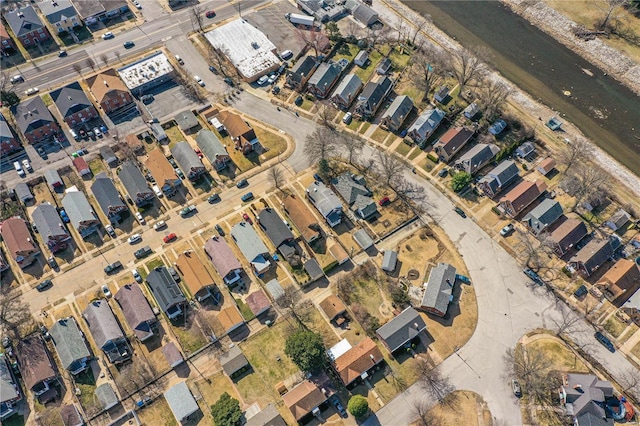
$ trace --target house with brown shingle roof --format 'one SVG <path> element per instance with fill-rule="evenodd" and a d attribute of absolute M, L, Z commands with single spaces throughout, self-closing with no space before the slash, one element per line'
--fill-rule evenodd
<path fill-rule="evenodd" d="M 263 290 L 260 289 L 248 295 L 245 301 L 248 306 L 252 312 L 256 317 L 268 311 L 271 306 L 271 302 L 266 295 Z"/>
<path fill-rule="evenodd" d="M 15 353 L 18 361 L 18 366 L 26 388 L 35 394 L 40 402 L 44 403 L 52 399 L 57 395 L 57 391 L 53 386 L 58 383 L 58 375 L 53 361 L 42 339 L 37 335 L 33 335 L 20 341 L 17 345 Z"/>
<path fill-rule="evenodd" d="M 588 232 L 587 228 L 584 222 L 579 219 L 562 216 L 550 230 L 546 238 L 547 240 L 553 244 L 554 252 L 560 257 L 567 253 L 572 247 L 585 237 L 587 236 Z"/>
<path fill-rule="evenodd" d="M 183 251 L 178 257 L 175 263 L 176 268 L 184 278 L 183 281 L 194 298 L 200 302 L 212 296 L 212 292 L 211 287 L 215 286 L 213 279 L 194 251 Z"/>
<path fill-rule="evenodd" d="M 244 154 L 251 152 L 259 145 L 259 141 L 253 129 L 245 122 L 241 116 L 227 111 L 221 111 L 217 117 L 223 125 L 234 142 L 237 149 L 241 149 Z"/>
<path fill-rule="evenodd" d="M 120 307 L 128 324 L 133 331 L 135 335 L 142 343 L 155 335 L 157 319 L 150 306 L 139 285 L 135 283 L 131 283 L 121 287 L 119 291 L 114 296 Z"/>
<path fill-rule="evenodd" d="M 321 228 L 317 219 L 301 198 L 297 197 L 294 193 L 286 196 L 283 202 L 283 207 L 285 212 L 289 217 L 292 222 L 301 234 L 306 243 L 310 243 L 318 239 L 322 236 L 321 232 Z"/>
<path fill-rule="evenodd" d="M 508 216 L 515 217 L 520 213 L 528 206 L 536 200 L 539 196 L 543 194 L 547 187 L 546 183 L 542 181 L 535 181 L 535 182 L 523 180 L 500 199 L 500 205 Z"/>
<path fill-rule="evenodd" d="M 367 372 L 372 369 L 384 360 L 382 353 L 376 344 L 371 338 L 367 338 L 337 358 L 334 362 L 333 366 L 337 373 L 346 387 L 358 380 L 361 376 L 363 379 L 367 377 Z"/>
<path fill-rule="evenodd" d="M 283 395 L 282 398 L 285 404 L 294 416 L 295 420 L 299 422 L 310 414 L 315 413 L 320 411 L 319 407 L 328 399 L 316 384 L 308 380 L 305 380 Z"/>
<path fill-rule="evenodd" d="M 606 272 L 596 284 L 603 288 L 605 296 L 615 305 L 619 307 L 625 303 L 640 287 L 640 270 L 633 261 L 626 259 L 620 259 Z"/>
<path fill-rule="evenodd" d="M 450 162 L 456 154 L 468 143 L 474 134 L 473 130 L 463 127 L 456 127 L 450 129 L 436 141 L 433 148 L 441 162 Z"/>
<path fill-rule="evenodd" d="M 182 185 L 182 181 L 177 176 L 174 169 L 166 157 L 160 149 L 154 149 L 148 153 L 148 157 L 144 164 L 149 171 L 156 182 L 156 183 L 167 197 L 172 197 Z"/>
<path fill-rule="evenodd" d="M 335 322 L 336 325 L 341 325 L 345 320 L 344 315 L 346 312 L 346 306 L 338 297 L 334 295 L 330 295 L 318 304 L 320 307 L 331 322 Z"/>
<path fill-rule="evenodd" d="M 14 217 L 6 220 L 0 224 L 0 233 L 7 249 L 7 255 L 13 258 L 16 263 L 23 269 L 31 265 L 36 260 L 35 256 L 41 252 L 36 245 L 35 245 L 26 223 L 21 217 Z"/>
<path fill-rule="evenodd" d="M 239 261 L 224 238 L 222 237 L 215 236 L 206 241 L 204 248 L 205 252 L 211 261 L 215 269 L 227 285 L 231 286 L 238 282 L 241 278 L 242 267 Z"/>
<path fill-rule="evenodd" d="M 105 113 L 109 114 L 129 105 L 134 102 L 133 97 L 124 83 L 119 77 L 115 70 L 112 68 L 101 72 L 87 79 L 87 83 L 92 94 L 95 99 Z"/>
<path fill-rule="evenodd" d="M 220 312 L 216 317 L 227 334 L 238 328 L 244 324 L 244 320 L 237 308 L 234 306 L 230 306 L 220 311 Z"/>

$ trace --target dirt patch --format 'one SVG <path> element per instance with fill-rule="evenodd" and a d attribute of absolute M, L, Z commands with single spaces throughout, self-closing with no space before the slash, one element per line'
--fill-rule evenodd
<path fill-rule="evenodd" d="M 462 424 L 469 426 L 480 425 L 492 425 L 492 417 L 486 403 L 479 394 L 469 391 L 455 391 L 450 396 L 456 409 L 452 409 L 448 406 L 442 404 L 438 404 L 428 411 L 428 417 L 436 421 L 438 425 L 447 426 L 456 426 Z M 420 425 L 420 422 L 415 422 L 411 425 Z"/>
<path fill-rule="evenodd" d="M 422 278 L 425 273 L 427 264 L 438 256 L 442 248 L 436 239 L 427 235 L 431 232 L 426 228 L 418 231 L 411 237 L 401 242 L 397 248 L 398 258 L 400 265 L 399 276 L 407 276 L 410 270 L 418 271 L 418 280 L 411 281 L 413 285 L 422 286 Z"/>
<path fill-rule="evenodd" d="M 178 424 L 174 417 L 168 404 L 164 398 L 160 397 L 155 400 L 152 404 L 137 412 L 142 424 L 149 425 L 158 425 L 162 424 L 166 426 L 178 426 Z"/>

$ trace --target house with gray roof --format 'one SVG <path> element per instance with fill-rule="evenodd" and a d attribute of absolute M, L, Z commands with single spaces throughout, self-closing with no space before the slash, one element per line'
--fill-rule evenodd
<path fill-rule="evenodd" d="M 575 270 L 584 276 L 588 277 L 613 256 L 622 246 L 621 240 L 616 235 L 611 235 L 607 239 L 593 239 L 588 243 L 570 259 L 568 265 Z"/>
<path fill-rule="evenodd" d="M 519 170 L 514 160 L 505 160 L 488 172 L 485 176 L 481 178 L 477 185 L 488 197 L 493 198 L 515 180 L 519 175 Z"/>
<path fill-rule="evenodd" d="M 100 385 L 94 390 L 94 394 L 102 406 L 103 410 L 108 410 L 118 404 L 119 400 L 113 389 L 108 382 Z"/>
<path fill-rule="evenodd" d="M 364 250 L 366 250 L 370 248 L 374 244 L 373 240 L 369 234 L 364 229 L 360 229 L 353 234 L 353 238 L 360 247 Z"/>
<path fill-rule="evenodd" d="M 614 390 L 612 384 L 608 381 L 601 380 L 596 376 L 592 374 L 574 374 L 570 373 L 563 377 L 560 392 L 561 403 L 564 407 L 567 415 L 572 417 L 576 426 L 595 426 L 603 424 L 613 424 L 613 421 L 601 423 L 600 420 L 606 419 L 607 415 L 605 407 L 605 401 L 614 396 Z M 587 421 L 578 421 L 582 418 Z"/>
<path fill-rule="evenodd" d="M 563 216 L 563 209 L 559 202 L 552 199 L 546 198 L 525 216 L 522 221 L 534 235 L 538 236 L 552 225 Z"/>
<path fill-rule="evenodd" d="M 367 83 L 359 96 L 358 95 L 356 106 L 354 111 L 355 115 L 364 120 L 366 120 L 373 117 L 393 87 L 392 81 L 387 77 L 382 77 L 376 82 L 371 81 Z"/>
<path fill-rule="evenodd" d="M 7 363 L 7 359 L 4 353 L 0 355 L 0 421 L 4 421 L 18 411 L 14 408 L 22 398 L 20 384 L 14 375 L 13 372 Z"/>
<path fill-rule="evenodd" d="M 414 105 L 412 99 L 407 96 L 403 95 L 395 98 L 387 110 L 383 114 L 380 124 L 383 128 L 393 132 L 397 132 L 407 119 L 413 109 Z"/>
<path fill-rule="evenodd" d="M 397 263 L 397 252 L 393 250 L 385 250 L 384 252 L 382 264 L 382 269 L 387 272 L 392 272 L 396 269 Z"/>
<path fill-rule="evenodd" d="M 14 190 L 17 198 L 24 204 L 26 204 L 34 200 L 34 197 L 31 191 L 29 186 L 24 182 L 20 182 L 15 186 Z"/>
<path fill-rule="evenodd" d="M 618 210 L 603 224 L 615 232 L 623 228 L 631 219 L 631 215 L 623 209 Z"/>
<path fill-rule="evenodd" d="M 118 158 L 112 149 L 108 146 L 104 146 L 99 148 L 99 151 L 102 158 L 107 164 L 109 167 L 113 168 L 117 166 L 119 161 Z"/>
<path fill-rule="evenodd" d="M 265 286 L 268 292 L 274 301 L 276 301 L 281 297 L 285 295 L 285 292 L 278 280 L 274 278 L 274 279 L 270 280 Z"/>
<path fill-rule="evenodd" d="M 126 13 L 130 12 L 128 4 L 125 0 L 73 0 L 73 2 L 80 15 L 86 24 L 90 26 L 95 24 L 100 21 Z"/>
<path fill-rule="evenodd" d="M 361 90 L 362 90 L 363 84 L 360 78 L 355 74 L 349 74 L 342 79 L 334 91 L 330 99 L 337 107 L 346 110 L 357 97 Z"/>
<path fill-rule="evenodd" d="M 273 404 L 269 404 L 269 405 L 257 413 L 247 419 L 245 426 L 288 426 L 284 420 L 276 408 Z"/>
<path fill-rule="evenodd" d="M 274 246 L 284 255 L 280 249 L 282 245 L 289 245 L 294 239 L 293 233 L 291 231 L 284 221 L 274 209 L 267 207 L 258 213 L 256 220 Z"/>
<path fill-rule="evenodd" d="M 27 99 L 12 107 L 11 111 L 15 119 L 17 127 L 26 138 L 30 144 L 35 144 L 44 141 L 49 141 L 62 130 L 42 100 L 38 95 Z"/>
<path fill-rule="evenodd" d="M 206 170 L 202 162 L 196 153 L 187 142 L 182 141 L 175 144 L 173 148 L 171 148 L 171 153 L 175 160 L 182 170 L 187 176 L 189 180 L 194 181 L 204 174 Z"/>
<path fill-rule="evenodd" d="M 101 349 L 107 357 L 111 363 L 115 364 L 124 362 L 130 359 L 132 355 L 132 351 L 125 336 L 118 323 L 108 303 L 105 299 L 100 299 L 90 302 L 82 314 L 89 328 L 97 347 Z"/>
<path fill-rule="evenodd" d="M 211 261 L 218 274 L 222 277 L 226 285 L 232 286 L 241 279 L 242 267 L 239 261 L 224 238 L 215 236 L 206 241 L 204 248 L 205 252 Z"/>
<path fill-rule="evenodd" d="M 334 227 L 341 223 L 342 213 L 342 204 L 341 202 L 333 191 L 321 182 L 317 181 L 307 188 L 306 192 L 309 199 L 331 227 Z"/>
<path fill-rule="evenodd" d="M 310 78 L 319 66 L 319 63 L 315 57 L 311 56 L 306 56 L 299 59 L 296 63 L 287 73 L 286 84 L 294 90 L 301 92 L 304 88 Z"/>
<path fill-rule="evenodd" d="M 157 328 L 157 318 L 142 291 L 140 287 L 137 283 L 131 283 L 121 287 L 114 297 L 120 307 L 129 326 L 133 331 L 134 335 L 142 342 L 143 342 L 154 336 Z"/>
<path fill-rule="evenodd" d="M 461 170 L 470 174 L 474 174 L 486 165 L 497 155 L 500 150 L 500 148 L 493 144 L 477 144 L 461 156 L 455 163 L 455 168 Z"/>
<path fill-rule="evenodd" d="M 5 156 L 21 149 L 21 145 L 20 140 L 16 136 L 14 132 L 7 122 L 5 117 L 0 111 L 0 155 Z M 0 43 L 0 48 L 2 48 L 5 40 L 4 37 L 0 37 L 3 40 Z M 0 25 L 0 31 L 3 29 Z"/>
<path fill-rule="evenodd" d="M 231 378 L 239 372 L 243 371 L 248 365 L 249 367 L 249 362 L 238 345 L 235 345 L 226 352 L 219 356 L 219 360 L 222 367 L 225 373 Z"/>
<path fill-rule="evenodd" d="M 380 62 L 376 68 L 376 73 L 380 75 L 387 75 L 392 67 L 393 63 L 390 58 L 385 58 L 380 61 Z"/>
<path fill-rule="evenodd" d="M 225 147 L 215 134 L 215 133 L 207 129 L 204 129 L 199 131 L 195 139 L 198 146 L 201 151 L 211 164 L 217 171 L 224 169 L 231 160 L 230 156 Z"/>
<path fill-rule="evenodd" d="M 68 85 L 49 93 L 64 120 L 70 128 L 78 128 L 91 119 L 98 117 L 97 111 L 84 92 L 78 82 L 74 82 Z"/>
<path fill-rule="evenodd" d="M 56 169 L 50 169 L 45 171 L 44 176 L 50 188 L 55 191 L 61 190 L 64 186 L 64 183 Z"/>
<path fill-rule="evenodd" d="M 178 113 L 174 118 L 178 126 L 182 132 L 189 134 L 195 127 L 201 126 L 197 118 L 193 112 L 188 110 Z"/>
<path fill-rule="evenodd" d="M 50 38 L 49 32 L 38 16 L 35 10 L 31 5 L 13 10 L 7 13 L 3 13 L 3 17 L 15 35 L 25 47 L 31 47 Z"/>
<path fill-rule="evenodd" d="M 52 253 L 66 249 L 71 237 L 66 228 L 55 207 L 48 203 L 44 203 L 36 207 L 31 214 L 33 222 L 43 241 Z"/>
<path fill-rule="evenodd" d="M 370 26 L 380 21 L 377 12 L 362 2 L 358 0 L 347 0 L 344 4 L 346 9 L 350 12 L 355 19 L 366 26 Z"/>
<path fill-rule="evenodd" d="M 473 103 L 469 104 L 463 111 L 464 116 L 467 118 L 471 120 L 480 112 L 480 110 L 478 106 L 474 101 Z"/>
<path fill-rule="evenodd" d="M 38 7 L 49 23 L 56 29 L 58 33 L 71 31 L 75 27 L 82 26 L 82 23 L 78 13 L 72 3 L 68 0 L 45 0 L 38 3 Z"/>
<path fill-rule="evenodd" d="M 271 265 L 269 258 L 269 251 L 256 232 L 251 225 L 243 221 L 232 227 L 231 234 L 238 247 L 244 256 L 254 268 L 254 272 L 259 276 L 268 270 Z"/>
<path fill-rule="evenodd" d="M 534 152 L 535 151 L 535 147 L 534 143 L 533 143 L 529 141 L 525 142 L 521 145 L 515 150 L 515 154 L 517 157 L 524 158 L 528 156 Z"/>
<path fill-rule="evenodd" d="M 296 0 L 296 3 L 299 9 L 310 15 L 314 16 L 317 20 L 324 23 L 329 21 L 333 21 L 337 20 L 347 13 L 346 8 L 341 4 L 332 0 Z"/>
<path fill-rule="evenodd" d="M 69 218 L 70 222 L 82 237 L 83 239 L 96 232 L 100 223 L 84 193 L 80 191 L 69 191 L 62 200 L 62 204 Z"/>
<path fill-rule="evenodd" d="M 165 266 L 161 266 L 155 268 L 150 272 L 145 280 L 149 288 L 160 308 L 167 316 L 171 320 L 176 318 L 183 313 L 183 308 L 187 301 L 181 290 L 169 271 Z"/>
<path fill-rule="evenodd" d="M 369 55 L 367 51 L 363 49 L 364 50 L 360 50 L 354 59 L 354 63 L 360 67 L 363 68 L 365 67 L 369 59 Z"/>
<path fill-rule="evenodd" d="M 371 191 L 365 185 L 363 176 L 355 176 L 348 172 L 345 172 L 332 181 L 332 185 L 353 211 L 357 213 L 359 217 L 365 220 L 377 213 L 377 205 L 375 201 L 372 197 Z"/>
<path fill-rule="evenodd" d="M 121 165 L 118 176 L 129 196 L 134 202 L 139 207 L 152 204 L 155 195 L 152 189 L 148 185 L 146 180 L 136 165 L 130 161 L 126 161 Z"/>
<path fill-rule="evenodd" d="M 342 67 L 336 63 L 330 63 L 324 62 L 319 65 L 316 70 L 307 82 L 307 90 L 319 99 L 323 99 L 327 97 L 341 75 Z"/>
<path fill-rule="evenodd" d="M 406 344 L 415 339 L 420 337 L 427 328 L 426 324 L 418 312 L 413 307 L 408 307 L 384 325 L 376 330 L 376 334 L 379 339 L 391 353 L 395 352 Z"/>
<path fill-rule="evenodd" d="M 89 367 L 89 362 L 92 357 L 83 334 L 78 325 L 74 317 L 69 317 L 58 320 L 50 329 L 49 332 L 62 366 L 73 375 L 77 375 Z"/>
<path fill-rule="evenodd" d="M 433 109 L 427 109 L 421 113 L 413 124 L 409 127 L 407 135 L 409 137 L 417 144 L 424 144 L 439 126 L 446 115 L 445 112 L 437 108 Z"/>
<path fill-rule="evenodd" d="M 186 382 L 182 381 L 168 389 L 164 394 L 165 399 L 171 410 L 177 422 L 181 424 L 189 419 L 191 415 L 192 415 L 199 411 L 199 407 L 191 392 L 188 387 Z"/>
<path fill-rule="evenodd" d="M 420 309 L 441 317 L 445 316 L 449 305 L 453 298 L 453 288 L 455 284 L 456 276 L 456 269 L 452 265 L 442 262 L 431 269 L 428 281 L 424 285 L 424 292 L 420 307 Z"/>
<path fill-rule="evenodd" d="M 98 203 L 106 216 L 112 224 L 118 223 L 122 219 L 121 215 L 128 210 L 127 206 L 122 199 L 112 180 L 103 172 L 96 176 L 93 184 L 91 185 L 91 189 Z"/>
<path fill-rule="evenodd" d="M 311 282 L 321 278 L 325 275 L 317 260 L 314 258 L 312 258 L 303 263 L 303 267 L 305 271 L 309 276 Z"/>

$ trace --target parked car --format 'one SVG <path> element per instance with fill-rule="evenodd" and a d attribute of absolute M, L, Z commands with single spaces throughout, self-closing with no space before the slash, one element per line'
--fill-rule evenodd
<path fill-rule="evenodd" d="M 315 181 L 319 182 L 323 182 L 323 181 L 322 177 L 318 174 L 316 172 L 313 176 Z"/>
<path fill-rule="evenodd" d="M 284 60 L 287 60 L 293 56 L 293 52 L 290 50 L 286 50 L 280 53 L 280 57 Z"/>
<path fill-rule="evenodd" d="M 116 261 L 116 262 L 110 264 L 105 267 L 104 270 L 105 273 L 108 274 L 112 273 L 123 267 L 122 263 L 120 261 Z"/>
<path fill-rule="evenodd" d="M 141 235 L 136 233 L 136 234 L 131 235 L 127 240 L 128 243 L 131 244 L 135 244 L 141 241 L 142 241 L 142 239 Z"/>
<path fill-rule="evenodd" d="M 107 32 L 102 35 L 102 39 L 105 40 L 111 39 L 115 37 L 113 33 L 109 31 L 110 32 Z"/>
<path fill-rule="evenodd" d="M 514 225 L 510 223 L 501 229 L 500 234 L 501 236 L 505 237 L 509 235 L 514 229 Z"/>
<path fill-rule="evenodd" d="M 51 256 L 47 258 L 47 262 L 52 269 L 58 269 L 58 265 L 56 260 L 55 257 Z"/>
<path fill-rule="evenodd" d="M 148 256 L 153 252 L 149 246 L 146 246 L 134 252 L 134 256 L 138 259 L 140 259 Z"/>
<path fill-rule="evenodd" d="M 156 196 L 159 198 L 163 197 L 163 195 L 164 195 L 162 191 L 159 187 L 158 185 L 153 185 L 153 187 L 152 188 Z"/>
<path fill-rule="evenodd" d="M 101 290 L 103 294 L 106 298 L 110 298 L 112 295 L 112 294 L 109 289 L 107 285 L 106 284 L 101 286 Z"/>
<path fill-rule="evenodd" d="M 45 280 L 36 286 L 36 289 L 39 291 L 43 291 L 47 289 L 53 285 L 52 281 L 50 279 L 46 279 L 48 280 Z"/>
<path fill-rule="evenodd" d="M 112 225 L 107 225 L 106 224 L 105 229 L 109 236 L 110 236 L 113 238 L 117 237 L 114 229 Z"/>
<path fill-rule="evenodd" d="M 231 87 L 234 87 L 235 85 L 234 81 L 231 78 L 227 77 L 225 79 L 224 77 L 224 82 Z"/>
<path fill-rule="evenodd" d="M 512 381 L 512 389 L 515 396 L 519 398 L 522 396 L 521 388 L 519 383 L 518 380 L 514 379 Z"/>
<path fill-rule="evenodd" d="M 175 268 L 169 266 L 168 271 L 172 277 L 176 282 L 180 282 L 181 280 L 181 279 Z"/>
<path fill-rule="evenodd" d="M 48 156 L 46 152 L 42 147 L 38 147 L 37 149 L 37 153 L 45 160 L 49 159 L 48 158 Z"/>
<path fill-rule="evenodd" d="M 332 404 L 336 409 L 341 417 L 345 418 L 349 416 L 341 403 L 339 399 L 336 395 L 334 395 L 330 397 L 330 401 Z"/>
<path fill-rule="evenodd" d="M 70 222 L 70 220 L 66 212 L 63 208 L 60 208 L 58 211 L 60 216 L 65 224 Z"/>
<path fill-rule="evenodd" d="M 175 55 L 175 58 L 177 62 L 181 65 L 184 65 L 184 61 L 183 60 L 179 55 Z"/>
<path fill-rule="evenodd" d="M 142 278 L 137 269 L 132 269 L 134 270 L 131 270 L 132 275 L 134 278 L 136 282 L 140 283 L 142 282 Z"/>
<path fill-rule="evenodd" d="M 136 8 L 140 10 L 141 8 L 142 10 L 142 5 L 136 0 L 134 0 L 133 3 Z"/>
<path fill-rule="evenodd" d="M 443 168 L 438 174 L 439 177 L 446 177 L 448 174 L 448 168 Z"/>
<path fill-rule="evenodd" d="M 132 41 L 127 41 L 123 43 L 123 45 L 125 49 L 129 49 L 135 46 L 135 43 Z"/>
<path fill-rule="evenodd" d="M 244 203 L 245 202 L 252 200 L 254 197 L 253 193 L 251 192 L 249 192 L 245 194 L 241 197 L 241 199 Z"/>
<path fill-rule="evenodd" d="M 270 85 L 276 82 L 279 77 L 279 74 L 275 73 L 271 74 L 270 73 L 268 80 L 268 84 Z"/>
<path fill-rule="evenodd" d="M 65 57 L 67 56 L 67 52 L 65 50 L 61 50 L 58 54 L 58 57 Z"/>
<path fill-rule="evenodd" d="M 209 66 L 209 71 L 210 71 L 215 74 L 218 74 L 218 72 L 216 68 L 214 66 L 210 65 Z"/>
<path fill-rule="evenodd" d="M 189 216 L 191 214 L 196 211 L 196 207 L 192 205 L 191 205 L 184 208 L 180 211 L 180 216 L 184 218 L 185 217 Z"/>
<path fill-rule="evenodd" d="M 14 163 L 13 162 L 14 168 L 20 177 L 22 177 L 26 176 L 26 174 L 21 165 L 19 161 L 16 161 Z"/>
<path fill-rule="evenodd" d="M 615 352 L 615 348 L 612 342 L 605 336 L 600 332 L 599 331 L 594 334 L 594 335 L 597 340 L 611 352 Z"/>
<path fill-rule="evenodd" d="M 103 135 L 99 127 L 94 127 L 93 132 L 94 133 L 96 137 L 103 137 Z"/>
<path fill-rule="evenodd" d="M 27 170 L 29 172 L 33 172 L 33 169 L 28 159 L 24 159 L 23 161 L 22 159 L 22 165 L 26 171 Z"/>
<path fill-rule="evenodd" d="M 244 220 L 245 221 L 251 225 L 253 224 L 253 223 L 249 215 L 245 212 L 244 213 L 243 211 L 242 216 Z"/>
<path fill-rule="evenodd" d="M 236 185 L 237 188 L 243 188 L 249 185 L 249 184 L 247 179 L 243 179 L 239 181 L 238 181 Z"/>
<path fill-rule="evenodd" d="M 205 16 L 210 19 L 215 17 L 216 16 L 216 12 L 214 10 L 210 10 L 205 13 Z"/>
<path fill-rule="evenodd" d="M 271 91 L 272 91 L 272 94 L 276 95 L 280 93 L 281 89 L 280 87 L 276 85 L 276 86 L 273 87 Z"/>
<path fill-rule="evenodd" d="M 180 168 L 176 168 L 174 169 L 177 175 L 180 179 L 184 179 L 186 177 Z"/>
<path fill-rule="evenodd" d="M 69 131 L 74 140 L 79 140 L 80 138 L 79 134 L 73 129 L 70 129 Z"/>
<path fill-rule="evenodd" d="M 386 196 L 379 200 L 378 204 L 381 206 L 385 206 L 389 204 L 390 202 L 390 198 L 387 196 Z"/>
<path fill-rule="evenodd" d="M 261 86 L 265 85 L 267 82 L 269 78 L 267 75 L 264 75 L 257 80 L 257 84 Z"/>
<path fill-rule="evenodd" d="M 581 285 L 573 294 L 575 297 L 579 299 L 586 295 L 587 295 L 588 291 L 586 286 L 585 285 Z"/>
<path fill-rule="evenodd" d="M 138 222 L 142 225 L 144 225 L 147 223 L 140 212 L 135 212 L 135 217 Z"/>
<path fill-rule="evenodd" d="M 216 202 L 220 201 L 220 195 L 218 194 L 214 194 L 210 196 L 209 196 L 207 200 L 210 204 L 216 203 Z"/>
<path fill-rule="evenodd" d="M 200 159 L 203 159 L 204 155 L 202 153 L 200 149 L 196 148 L 194 148 L 194 152 L 197 154 Z"/>
<path fill-rule="evenodd" d="M 16 74 L 10 78 L 10 82 L 11 84 L 15 84 L 20 82 L 24 82 L 24 77 L 20 74 Z"/>
<path fill-rule="evenodd" d="M 195 75 L 194 78 L 194 79 L 201 87 L 205 87 L 205 83 L 199 76 Z"/>
<path fill-rule="evenodd" d="M 148 104 L 152 102 L 154 100 L 154 96 L 150 94 L 145 94 L 147 95 L 143 95 L 140 99 L 144 104 Z"/>
<path fill-rule="evenodd" d="M 460 208 L 459 207 L 455 207 L 455 212 L 463 218 L 465 218 L 467 217 L 465 212 Z"/>
<path fill-rule="evenodd" d="M 177 235 L 175 233 L 171 233 L 167 235 L 163 238 L 164 243 L 169 243 L 177 239 Z"/>
<path fill-rule="evenodd" d="M 219 224 L 216 224 L 215 227 L 216 230 L 220 236 L 224 236 L 225 234 L 224 230 L 222 228 Z"/>
<path fill-rule="evenodd" d="M 344 116 L 342 122 L 343 120 L 343 123 L 347 124 L 347 125 L 351 123 L 352 119 L 352 114 L 351 112 L 347 112 Z"/>
<path fill-rule="evenodd" d="M 28 96 L 35 94 L 39 92 L 39 88 L 37 87 L 33 87 L 31 88 L 30 88 L 25 91 L 25 95 Z"/>

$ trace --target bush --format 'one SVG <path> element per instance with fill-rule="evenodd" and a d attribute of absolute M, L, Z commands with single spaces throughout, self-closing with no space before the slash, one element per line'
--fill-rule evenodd
<path fill-rule="evenodd" d="M 410 303 L 410 299 L 408 293 L 399 286 L 395 284 L 389 284 L 389 290 L 394 304 L 403 307 Z"/>
<path fill-rule="evenodd" d="M 239 424 L 243 414 L 240 408 L 239 401 L 233 398 L 225 391 L 220 397 L 216 403 L 211 406 L 211 411 L 215 426 L 235 426 Z"/>
<path fill-rule="evenodd" d="M 364 396 L 360 395 L 354 395 L 349 401 L 347 405 L 348 410 L 353 416 L 357 418 L 361 418 L 365 416 L 369 411 L 368 402 Z"/>
<path fill-rule="evenodd" d="M 528 168 L 527 164 L 523 164 L 522 166 L 524 171 L 527 171 L 528 169 Z"/>
<path fill-rule="evenodd" d="M 439 158 L 430 153 L 428 153 L 427 156 L 428 159 L 437 164 L 438 162 L 439 164 Z"/>
<path fill-rule="evenodd" d="M 464 189 L 471 183 L 472 179 L 471 174 L 464 172 L 459 172 L 452 176 L 451 187 L 453 191 L 457 193 L 460 192 Z"/>

